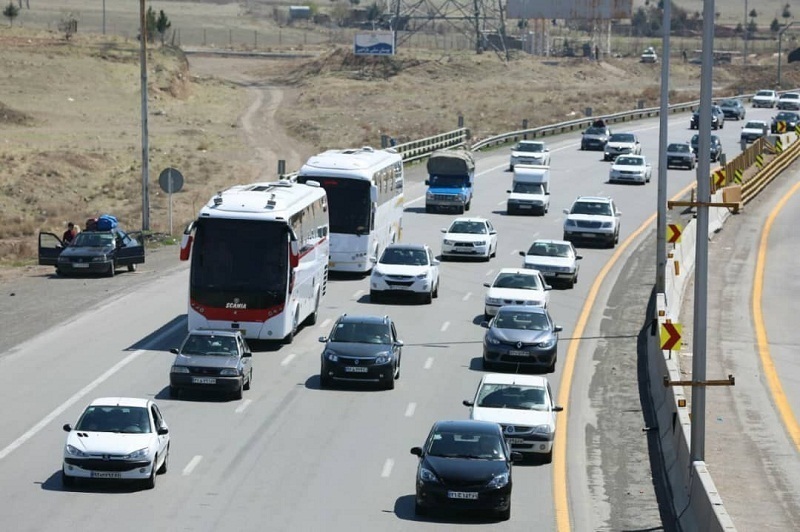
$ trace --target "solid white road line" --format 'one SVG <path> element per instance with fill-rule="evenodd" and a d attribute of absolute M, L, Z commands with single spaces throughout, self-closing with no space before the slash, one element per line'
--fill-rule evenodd
<path fill-rule="evenodd" d="M 429 357 L 425 362 L 424 365 L 424 369 L 430 369 L 432 366 L 434 361 L 433 357 Z"/>
<path fill-rule="evenodd" d="M 280 362 L 281 366 L 286 366 L 291 363 L 292 360 L 296 357 L 296 353 L 292 353 L 288 355 Z"/>
<path fill-rule="evenodd" d="M 391 474 L 393 467 L 394 463 L 394 459 L 387 459 L 384 465 L 381 473 L 381 477 L 384 478 L 388 478 Z"/>
<path fill-rule="evenodd" d="M 444 322 L 442 326 L 441 327 L 441 332 L 445 332 L 449 326 L 450 324 L 449 320 L 448 322 Z"/>
<path fill-rule="evenodd" d="M 469 291 L 467 294 L 466 293 L 462 299 L 462 301 L 467 301 L 472 295 L 471 291 L 470 293 Z"/>
<path fill-rule="evenodd" d="M 405 412 L 405 417 L 412 417 L 415 412 L 416 407 L 416 403 L 412 402 L 408 404 L 408 405 Z"/>
<path fill-rule="evenodd" d="M 327 328 L 331 322 L 332 321 L 329 317 L 328 319 L 326 319 L 318 326 L 321 328 Z"/>
<path fill-rule="evenodd" d="M 243 412 L 252 402 L 252 400 L 250 399 L 246 399 L 235 409 L 235 413 L 239 414 Z"/>
<path fill-rule="evenodd" d="M 183 470 L 182 475 L 186 476 L 190 475 L 202 459 L 202 455 L 195 455 L 190 461 Z"/>
<path fill-rule="evenodd" d="M 363 290 L 358 290 L 353 294 L 352 299 L 357 300 L 366 292 Z"/>

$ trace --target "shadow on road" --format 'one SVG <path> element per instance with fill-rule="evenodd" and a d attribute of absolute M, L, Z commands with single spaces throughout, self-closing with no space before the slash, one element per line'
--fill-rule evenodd
<path fill-rule="evenodd" d="M 396 499 L 393 513 L 400 519 L 406 521 L 427 522 L 431 522 L 447 524 L 470 525 L 497 523 L 499 519 L 491 514 L 480 512 L 472 512 L 461 509 L 457 510 L 433 510 L 429 511 L 429 515 L 421 516 L 416 515 L 415 510 L 415 495 L 411 494 L 402 496 Z"/>

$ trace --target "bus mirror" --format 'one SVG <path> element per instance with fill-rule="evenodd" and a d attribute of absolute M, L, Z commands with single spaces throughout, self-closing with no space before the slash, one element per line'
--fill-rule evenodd
<path fill-rule="evenodd" d="M 299 264 L 299 243 L 295 240 L 290 240 L 290 264 L 291 268 L 296 268 Z"/>

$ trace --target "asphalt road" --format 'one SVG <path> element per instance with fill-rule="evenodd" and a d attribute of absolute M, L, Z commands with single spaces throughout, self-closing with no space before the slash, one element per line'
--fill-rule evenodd
<path fill-rule="evenodd" d="M 583 249 L 580 281 L 572 290 L 555 290 L 551 300 L 551 314 L 563 328 L 557 371 L 548 377 L 558 395 L 569 346 L 576 348 L 575 370 L 561 422 L 569 421 L 566 476 L 570 516 L 574 530 L 657 529 L 663 525 L 649 466 L 649 455 L 636 380 L 636 341 L 653 277 L 653 229 L 638 230 L 655 212 L 656 186 L 609 185 L 601 152 L 579 152 L 577 134 L 549 139 L 552 152 L 551 212 L 543 218 L 506 217 L 504 199 L 511 180 L 506 149 L 479 156 L 476 194 L 470 214 L 488 216 L 499 230 L 498 256 L 489 263 L 444 262 L 439 299 L 431 305 L 368 303 L 368 279 L 333 281 L 322 306 L 319 325 L 300 332 L 294 344 L 277 349 L 257 346 L 253 387 L 241 401 L 169 400 L 166 395 L 171 354 L 185 333 L 187 269 L 162 251 L 154 254 L 140 271 L 110 279 L 60 279 L 50 276 L 21 279 L 3 287 L 0 316 L 9 327 L 0 356 L 0 399 L 8 406 L 0 432 L 0 486 L 4 495 L 4 519 L 18 530 L 105 529 L 130 530 L 146 528 L 177 530 L 264 529 L 448 529 L 462 524 L 490 526 L 499 530 L 556 529 L 554 486 L 552 464 L 515 466 L 512 520 L 504 523 L 448 517 L 419 521 L 413 514 L 415 460 L 408 448 L 421 443 L 434 420 L 468 416 L 460 400 L 471 397 L 480 377 L 482 283 L 501 267 L 520 265 L 518 253 L 536 238 L 561 238 L 562 211 L 578 194 L 614 196 L 622 212 L 621 245 L 616 250 Z M 64 423 L 73 423 L 91 398 L 109 395 L 156 397 L 172 432 L 171 468 L 153 491 L 139 491 L 95 483 L 65 492 L 59 480 Z M 400 382 L 393 392 L 318 389 L 319 336 L 327 333 L 332 320 L 342 313 L 391 314 L 405 343 Z M 403 241 L 428 243 L 439 250 L 439 231 L 455 216 L 424 214 L 421 166 L 408 170 Z M 656 165 L 658 121 L 649 120 L 618 127 L 639 133 L 652 164 Z M 694 171 L 669 170 L 669 196 L 673 196 L 695 179 Z M 718 133 L 729 153 L 738 151 L 738 127 L 735 121 Z M 686 114 L 671 118 L 671 139 L 689 140 Z M 575 330 L 588 296 L 596 293 L 596 302 L 583 330 Z M 754 118 L 770 116 L 767 110 L 748 112 Z M 591 284 L 599 275 L 604 278 L 595 290 Z"/>

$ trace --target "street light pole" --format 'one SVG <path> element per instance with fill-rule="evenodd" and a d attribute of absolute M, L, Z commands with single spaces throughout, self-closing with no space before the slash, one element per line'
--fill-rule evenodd
<path fill-rule="evenodd" d="M 106 33 L 106 0 L 103 0 L 102 5 L 102 32 L 104 36 Z"/>
<path fill-rule="evenodd" d="M 744 43 L 743 64 L 745 65 L 747 64 L 748 46 L 748 27 L 747 23 L 748 11 L 748 0 L 744 0 L 744 24 L 743 28 L 744 32 Z"/>
<path fill-rule="evenodd" d="M 149 231 L 150 227 L 149 220 L 149 193 L 148 189 L 149 173 L 149 149 L 148 126 L 148 99 L 147 76 L 147 34 L 145 4 L 145 0 L 140 0 L 140 55 L 141 105 L 142 145 L 141 155 L 142 159 L 142 174 L 141 178 L 142 192 L 142 231 Z"/>
<path fill-rule="evenodd" d="M 659 134 L 659 153 L 658 166 L 657 209 L 656 258 L 657 262 L 656 277 L 656 293 L 665 293 L 666 255 L 666 224 L 667 180 L 667 160 L 666 156 L 668 135 L 669 76 L 671 16 L 671 1 L 664 1 L 663 6 L 662 40 L 661 90 L 660 99 Z"/>
<path fill-rule="evenodd" d="M 777 77 L 777 89 L 780 89 L 782 78 L 782 37 L 785 32 L 791 27 L 800 22 L 796 21 L 791 21 L 784 26 L 778 33 L 778 54 Z"/>

